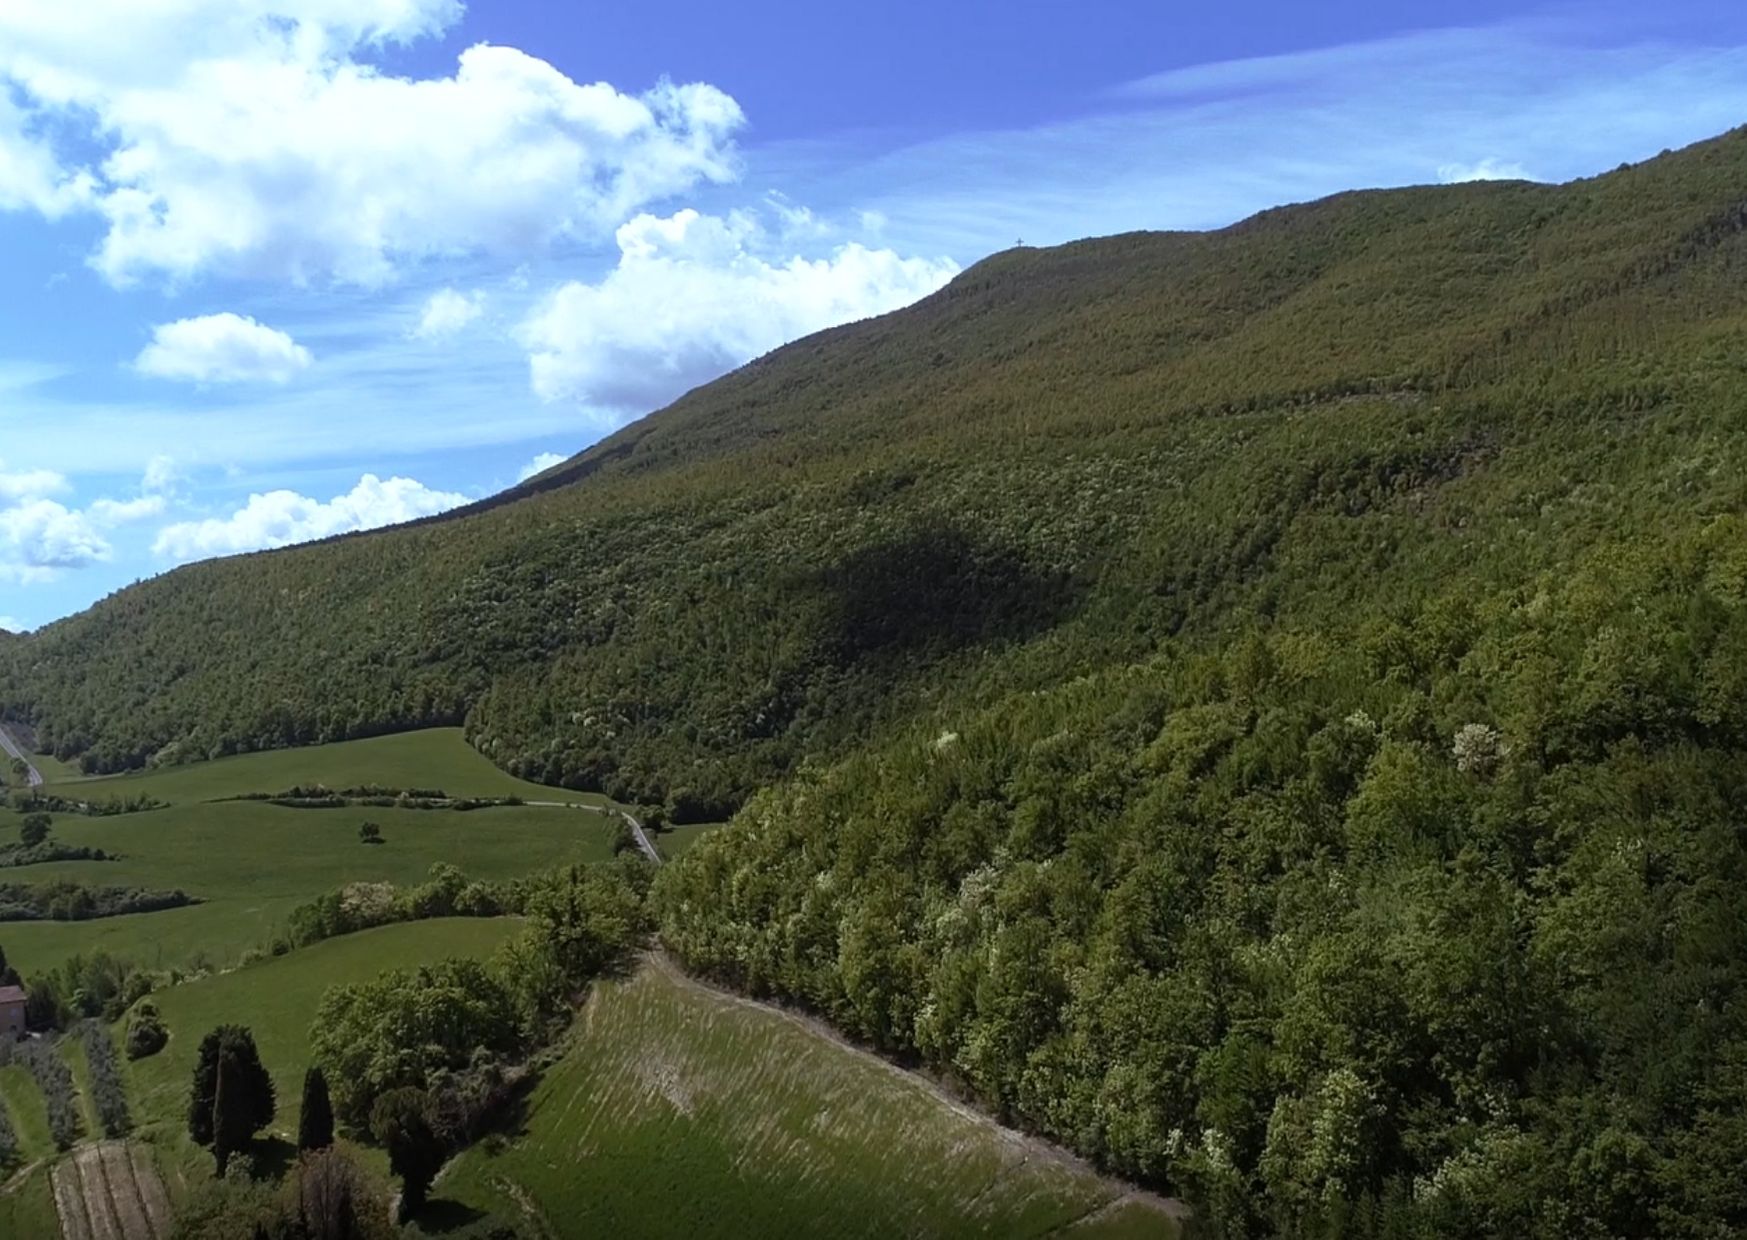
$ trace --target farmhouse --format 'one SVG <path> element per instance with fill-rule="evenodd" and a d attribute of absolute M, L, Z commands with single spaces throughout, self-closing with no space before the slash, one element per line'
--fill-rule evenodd
<path fill-rule="evenodd" d="M 0 1036 L 10 1037 L 15 1039 L 23 1037 L 26 1031 L 25 1014 L 27 995 L 23 987 L 13 986 L 0 986 Z"/>

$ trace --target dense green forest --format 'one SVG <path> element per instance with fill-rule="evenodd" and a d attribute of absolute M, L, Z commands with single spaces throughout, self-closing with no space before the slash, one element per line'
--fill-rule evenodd
<path fill-rule="evenodd" d="M 1206 234 L 1145 234 L 997 255 L 912 309 L 801 341 L 695 393 L 499 500 L 420 526 L 177 570 L 0 650 L 0 702 L 58 756 L 103 771 L 448 722 L 515 774 L 667 805 L 676 820 L 741 815 L 662 874 L 653 896 L 664 940 L 696 969 L 814 1007 L 858 1036 L 945 1073 L 1004 1116 L 1195 1202 L 1213 1234 L 1720 1236 L 1747 1226 L 1747 581 L 1747 130 L 1571 186 L 1496 183 L 1343 195 Z"/>

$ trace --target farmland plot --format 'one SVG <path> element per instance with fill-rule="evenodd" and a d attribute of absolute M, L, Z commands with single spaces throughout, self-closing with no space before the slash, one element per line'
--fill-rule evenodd
<path fill-rule="evenodd" d="M 601 984 L 579 1021 L 570 1050 L 534 1093 L 523 1137 L 495 1153 L 480 1147 L 457 1159 L 437 1193 L 514 1219 L 538 1235 L 745 1235 L 926 1236 L 983 1235 L 1174 1236 L 1173 1204 L 1135 1192 L 942 1096 L 916 1077 L 839 1043 L 801 1019 L 707 988 L 657 963 L 627 981 Z"/>
<path fill-rule="evenodd" d="M 164 1240 L 170 1233 L 170 1213 L 163 1187 L 146 1149 L 123 1142 L 113 1141 L 81 1147 L 75 1155 L 56 1164 L 52 1172 L 53 1193 L 63 1240 Z"/>

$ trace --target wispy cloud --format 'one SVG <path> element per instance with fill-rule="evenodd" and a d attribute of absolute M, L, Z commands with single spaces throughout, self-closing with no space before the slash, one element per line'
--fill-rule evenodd
<path fill-rule="evenodd" d="M 1561 180 L 1592 174 L 1721 132 L 1747 119 L 1747 41 L 1700 46 L 1647 35 L 1634 44 L 1604 43 L 1593 24 L 1541 19 L 1474 29 L 1440 30 L 1299 54 L 1205 65 L 1126 84 L 1089 103 L 1085 117 L 1039 128 L 969 133 L 873 154 L 848 148 L 768 151 L 761 158 L 799 180 L 811 177 L 810 201 L 827 209 L 878 210 L 892 245 L 969 259 L 1020 240 L 1039 245 L 1128 230 L 1219 227 L 1267 207 L 1360 187 L 1430 183 L 1471 172 Z"/>

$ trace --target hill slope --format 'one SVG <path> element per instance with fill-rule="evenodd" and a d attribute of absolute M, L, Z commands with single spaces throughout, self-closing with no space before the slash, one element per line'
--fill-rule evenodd
<path fill-rule="evenodd" d="M 976 698 L 1150 655 L 1166 640 L 1214 635 L 1244 616 L 1335 614 L 1381 591 L 1408 598 L 1485 555 L 1480 571 L 1500 578 L 1559 561 L 1587 532 L 1597 494 L 1573 488 L 1655 482 L 1671 509 L 1691 507 L 1682 486 L 1715 484 L 1707 447 L 1739 369 L 1747 136 L 1737 135 L 1570 187 L 1494 184 L 1356 194 L 1276 211 L 1212 235 L 1142 234 L 995 256 L 915 308 L 801 341 L 694 393 L 512 494 L 456 519 L 180 569 L 0 650 L 0 703 L 37 724 L 44 748 L 98 770 L 464 721 L 483 750 L 517 773 L 716 814 L 809 755 L 830 754 L 948 697 Z"/>

